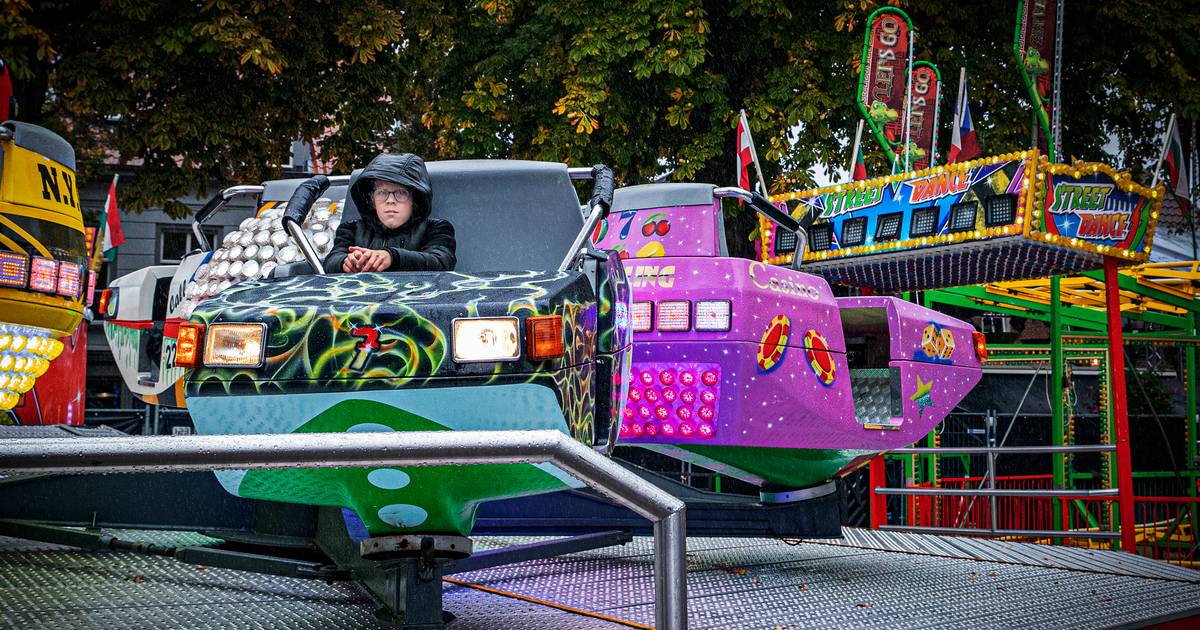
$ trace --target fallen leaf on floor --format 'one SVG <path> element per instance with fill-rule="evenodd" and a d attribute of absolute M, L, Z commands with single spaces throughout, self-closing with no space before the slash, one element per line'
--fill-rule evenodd
<path fill-rule="evenodd" d="M 142 583 L 145 579 L 143 575 L 136 575 L 131 579 L 134 583 L 138 584 Z"/>
<path fill-rule="evenodd" d="M 870 608 L 871 604 L 864 602 L 856 604 L 856 607 L 861 609 Z"/>

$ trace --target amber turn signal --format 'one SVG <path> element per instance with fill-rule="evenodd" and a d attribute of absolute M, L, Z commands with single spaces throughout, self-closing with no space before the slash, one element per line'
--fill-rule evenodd
<path fill-rule="evenodd" d="M 110 314 L 108 310 L 112 299 L 113 293 L 112 289 L 105 289 L 101 291 L 98 299 L 96 312 L 100 318 L 108 317 L 116 314 L 114 313 Z"/>
<path fill-rule="evenodd" d="M 986 360 L 988 356 L 987 345 L 985 334 L 981 332 L 974 332 L 972 333 L 975 352 L 978 359 L 982 361 Z"/>
<path fill-rule="evenodd" d="M 204 333 L 204 325 L 196 323 L 181 323 L 178 328 L 176 349 L 174 362 L 176 367 L 191 368 L 199 367 L 201 359 L 202 345 Z"/>
<path fill-rule="evenodd" d="M 563 325 L 561 315 L 546 315 L 544 316 L 534 316 L 526 318 L 526 355 L 529 361 L 542 361 L 560 358 L 564 354 Z"/>

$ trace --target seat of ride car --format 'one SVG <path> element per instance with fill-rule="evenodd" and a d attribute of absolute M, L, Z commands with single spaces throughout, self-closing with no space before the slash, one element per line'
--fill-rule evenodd
<path fill-rule="evenodd" d="M 660 183 L 633 186 L 620 188 L 615 191 L 610 216 L 618 216 L 622 212 L 668 207 L 712 205 L 714 201 L 713 193 L 715 186 L 711 184 L 695 183 Z M 716 215 L 720 257 L 729 257 L 722 213 L 717 210 Z"/>
<path fill-rule="evenodd" d="M 462 272 L 539 270 L 556 269 L 584 224 L 579 196 L 563 163 L 513 160 L 451 160 L 427 162 L 433 190 L 432 217 L 450 221 L 455 230 L 457 264 L 454 270 Z M 352 199 L 347 195 L 343 221 L 356 220 L 360 215 Z M 351 186 L 358 180 L 361 170 L 351 176 Z"/>

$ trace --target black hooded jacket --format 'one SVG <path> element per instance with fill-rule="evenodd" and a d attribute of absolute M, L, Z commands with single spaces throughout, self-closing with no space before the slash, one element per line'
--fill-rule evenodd
<path fill-rule="evenodd" d="M 425 164 L 419 156 L 406 154 L 380 154 L 369 163 L 351 188 L 350 195 L 359 210 L 362 219 L 341 224 L 336 232 L 333 248 L 324 261 L 325 272 L 340 273 L 351 246 L 380 250 L 386 249 L 391 254 L 392 264 L 387 271 L 452 271 L 456 263 L 454 228 L 449 221 L 429 217 L 432 200 L 431 182 Z M 373 183 L 376 179 L 392 182 L 408 188 L 412 193 L 412 217 L 401 226 L 389 229 L 379 221 L 373 201 Z"/>

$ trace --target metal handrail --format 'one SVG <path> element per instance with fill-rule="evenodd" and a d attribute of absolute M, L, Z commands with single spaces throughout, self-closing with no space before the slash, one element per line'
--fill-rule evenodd
<path fill-rule="evenodd" d="M 1064 531 L 1048 530 L 955 528 L 947 527 L 919 526 L 885 525 L 881 526 L 879 530 L 915 533 L 981 536 L 1049 538 L 1082 538 L 1119 540 L 1121 536 L 1120 532 L 1098 531 L 1078 531 L 1068 530 Z"/>
<path fill-rule="evenodd" d="M 683 502 L 557 430 L 528 431 L 463 431 L 328 433 L 257 435 L 162 436 L 73 439 L 12 439 L 0 443 L 0 472 L 75 474 L 309 468 L 327 468 L 532 463 L 551 463 L 600 493 L 653 521 L 655 548 L 655 627 L 675 629 L 687 628 L 685 507 Z"/>

